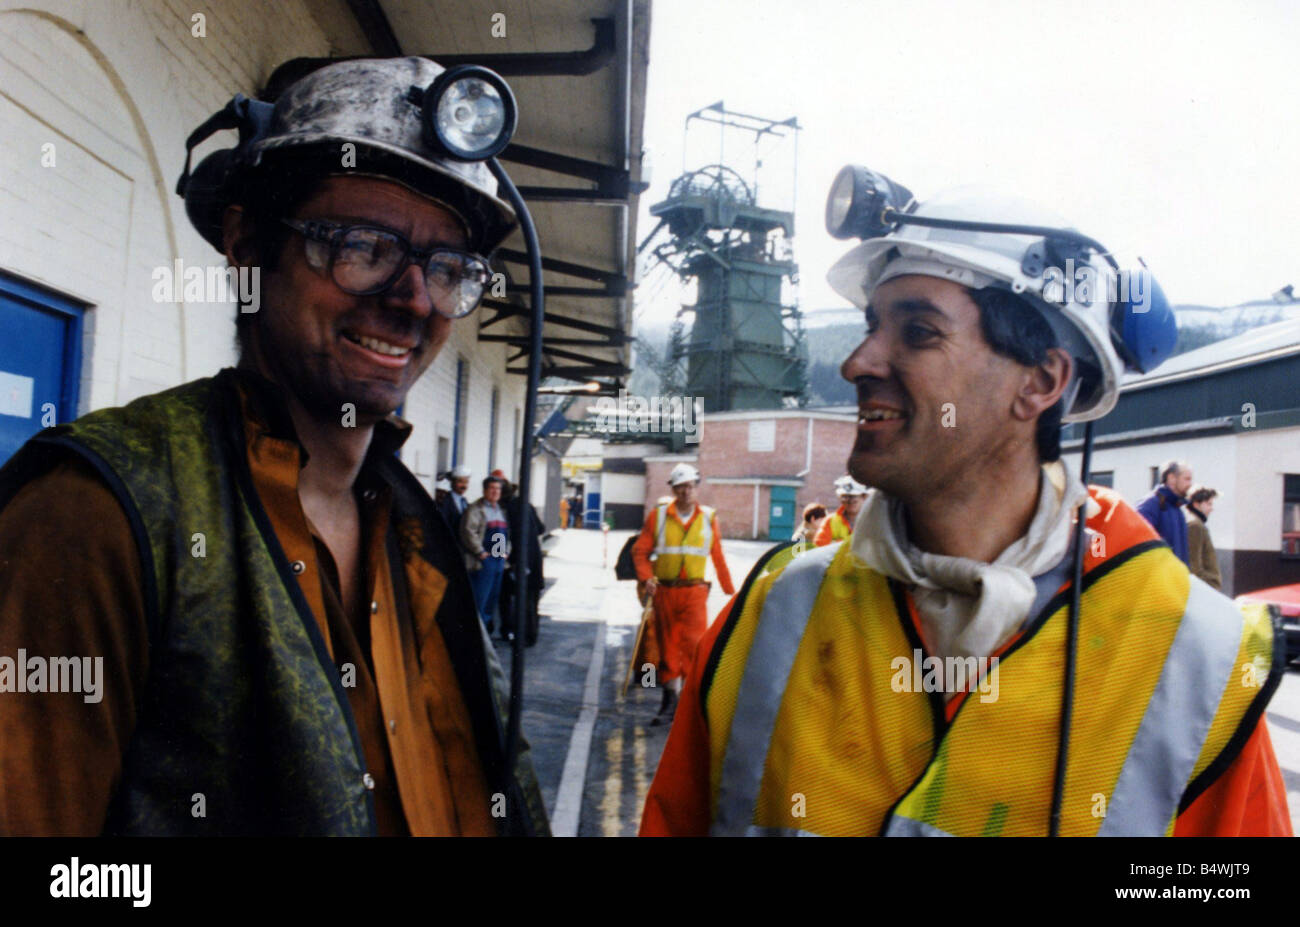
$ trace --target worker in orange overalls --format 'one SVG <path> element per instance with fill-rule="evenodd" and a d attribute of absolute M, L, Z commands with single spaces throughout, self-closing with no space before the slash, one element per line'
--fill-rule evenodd
<path fill-rule="evenodd" d="M 814 538 L 814 546 L 824 546 L 847 539 L 852 535 L 854 522 L 868 491 L 866 486 L 858 482 L 851 476 L 846 475 L 837 479 L 834 484 L 841 503 L 837 511 L 824 521 Z"/>
<path fill-rule="evenodd" d="M 663 689 L 663 700 L 651 726 L 671 723 L 684 676 L 689 672 L 698 643 L 708 626 L 706 603 L 710 584 L 705 580 L 706 561 L 711 555 L 719 583 L 726 595 L 734 595 L 734 586 L 723 554 L 715 509 L 696 503 L 700 473 L 689 464 L 679 464 L 671 471 L 669 481 L 675 501 L 660 504 L 649 512 L 632 553 L 638 577 L 654 600 L 654 621 L 661 657 L 658 679 Z"/>

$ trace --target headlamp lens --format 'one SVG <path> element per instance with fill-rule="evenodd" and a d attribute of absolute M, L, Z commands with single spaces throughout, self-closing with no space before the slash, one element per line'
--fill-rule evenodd
<path fill-rule="evenodd" d="M 515 128 L 516 110 L 514 98 L 505 82 L 491 70 L 477 66 L 459 66 L 443 72 L 428 91 L 425 103 L 427 125 L 440 147 L 453 157 L 464 160 L 485 160 L 499 153 L 509 142 Z"/>
<path fill-rule="evenodd" d="M 835 238 L 849 238 L 852 233 L 846 229 L 850 215 L 850 211 L 853 204 L 854 184 L 854 169 L 850 166 L 842 169 L 834 180 L 827 200 L 825 221 L 828 232 Z"/>
<path fill-rule="evenodd" d="M 476 152 L 490 147 L 500 135 L 505 122 L 505 111 L 499 93 L 482 79 L 466 78 L 450 85 L 439 102 L 437 112 L 439 134 L 460 149 Z"/>
<path fill-rule="evenodd" d="M 850 165 L 841 169 L 832 184 L 826 207 L 826 227 L 831 236 L 841 239 L 855 238 L 864 239 L 883 236 L 892 230 L 896 223 L 885 221 L 883 214 L 887 205 L 900 212 L 906 211 L 913 200 L 911 193 L 904 187 L 892 182 L 883 175 L 857 165 Z"/>

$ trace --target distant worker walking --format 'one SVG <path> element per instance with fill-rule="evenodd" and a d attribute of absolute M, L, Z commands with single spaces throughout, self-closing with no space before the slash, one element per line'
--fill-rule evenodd
<path fill-rule="evenodd" d="M 1192 483 L 1192 470 L 1185 462 L 1170 460 L 1163 464 L 1159 471 L 1159 485 L 1136 505 L 1136 509 L 1165 541 L 1185 564 L 1189 562 L 1187 523 L 1183 513 L 1178 510 L 1188 502 L 1185 495 Z"/>
<path fill-rule="evenodd" d="M 818 502 L 813 502 L 805 506 L 801 523 L 792 536 L 792 540 L 802 542 L 806 545 L 814 539 L 822 525 L 827 519 L 828 515 L 826 507 Z"/>
<path fill-rule="evenodd" d="M 823 546 L 847 539 L 852 535 L 854 522 L 868 491 L 866 486 L 858 482 L 851 476 L 845 475 L 835 481 L 835 488 L 841 503 L 838 509 L 822 523 L 814 538 L 814 545 Z"/>
<path fill-rule="evenodd" d="M 1218 494 L 1214 489 L 1197 485 L 1190 490 L 1185 512 L 1188 540 L 1189 568 L 1192 573 L 1216 589 L 1221 589 L 1221 576 L 1216 553 L 1206 522 L 1214 507 L 1214 500 Z"/>
<path fill-rule="evenodd" d="M 673 491 L 674 501 L 659 505 L 648 514 L 633 551 L 638 580 L 646 583 L 646 592 L 654 599 L 654 620 L 661 656 L 658 679 L 663 688 L 663 701 L 652 725 L 671 723 L 683 679 L 690 669 L 697 645 L 708 626 L 706 603 L 710 584 L 705 580 L 706 562 L 711 555 L 719 583 L 726 595 L 734 595 L 734 588 L 721 546 L 721 536 L 714 508 L 697 504 L 696 497 L 700 474 L 693 466 L 681 464 L 673 468 L 668 481 Z M 652 565 L 650 559 L 652 552 L 657 557 Z"/>

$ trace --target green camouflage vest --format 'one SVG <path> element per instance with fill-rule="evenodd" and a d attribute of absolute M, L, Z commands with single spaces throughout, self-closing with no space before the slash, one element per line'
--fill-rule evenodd
<path fill-rule="evenodd" d="M 150 669 L 136 727 L 106 826 L 107 833 L 167 835 L 366 835 L 376 831 L 373 798 L 365 783 L 366 762 L 342 680 L 254 488 L 247 460 L 235 371 L 228 371 L 45 430 L 32 438 L 0 472 L 0 509 L 26 483 L 72 452 L 92 464 L 123 505 L 139 546 L 150 635 Z M 507 795 L 501 834 L 547 833 L 546 816 L 527 750 L 522 750 L 512 776 L 504 775 L 504 676 L 480 624 L 453 536 L 421 485 L 394 456 L 373 464 L 393 489 L 392 525 L 415 517 L 423 527 L 416 552 L 449 578 L 437 619 L 458 678 L 490 787 Z M 399 604 L 405 601 L 405 576 L 393 576 Z M 201 534 L 205 556 L 192 555 Z M 390 561 L 397 542 L 390 530 Z"/>

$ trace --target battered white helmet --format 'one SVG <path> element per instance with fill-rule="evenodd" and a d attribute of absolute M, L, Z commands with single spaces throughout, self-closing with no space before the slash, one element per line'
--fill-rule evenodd
<path fill-rule="evenodd" d="M 442 98 L 441 87 L 457 74 L 428 59 L 413 57 L 341 60 L 312 71 L 291 84 L 273 104 L 238 96 L 190 135 L 185 168 L 177 186 L 194 227 L 218 252 L 222 250 L 222 214 L 254 170 L 274 162 L 299 172 L 372 176 L 392 180 L 445 206 L 465 223 L 470 250 L 489 255 L 517 225 L 513 208 L 497 195 L 497 183 L 483 159 L 462 157 L 444 150 L 431 127 L 431 106 Z M 217 130 L 237 128 L 241 136 L 237 148 L 215 151 L 190 170 L 192 149 Z M 503 94 L 494 88 L 482 92 L 508 97 L 509 132 L 514 128 L 514 101 L 506 87 Z M 353 168 L 341 166 L 344 152 L 354 154 Z"/>
<path fill-rule="evenodd" d="M 674 487 L 685 482 L 699 482 L 700 478 L 699 472 L 695 467 L 688 464 L 678 464 L 671 470 L 668 480 L 669 485 Z"/>
<path fill-rule="evenodd" d="M 837 479 L 834 484 L 836 493 L 841 496 L 864 495 L 868 492 L 868 488 L 864 485 L 855 480 L 852 476 L 846 475 Z"/>
<path fill-rule="evenodd" d="M 1122 277 L 1101 255 L 1081 247 L 1064 249 L 1048 235 L 935 228 L 903 223 L 881 237 L 868 238 L 833 265 L 826 276 L 833 289 L 860 308 L 866 307 L 876 286 L 898 275 L 918 274 L 950 280 L 972 289 L 998 285 L 1018 295 L 1042 314 L 1062 347 L 1075 359 L 1076 377 L 1069 390 L 1078 390 L 1062 416 L 1066 422 L 1101 418 L 1115 406 L 1125 365 L 1115 348 L 1121 333 L 1112 333 L 1111 294 L 1147 286 L 1152 297 L 1164 298 L 1144 272 L 1140 281 Z M 921 218 L 1068 228 L 1061 218 L 1021 199 L 961 187 L 933 198 L 906 213 Z M 1149 369 L 1134 357 L 1129 365 Z"/>

